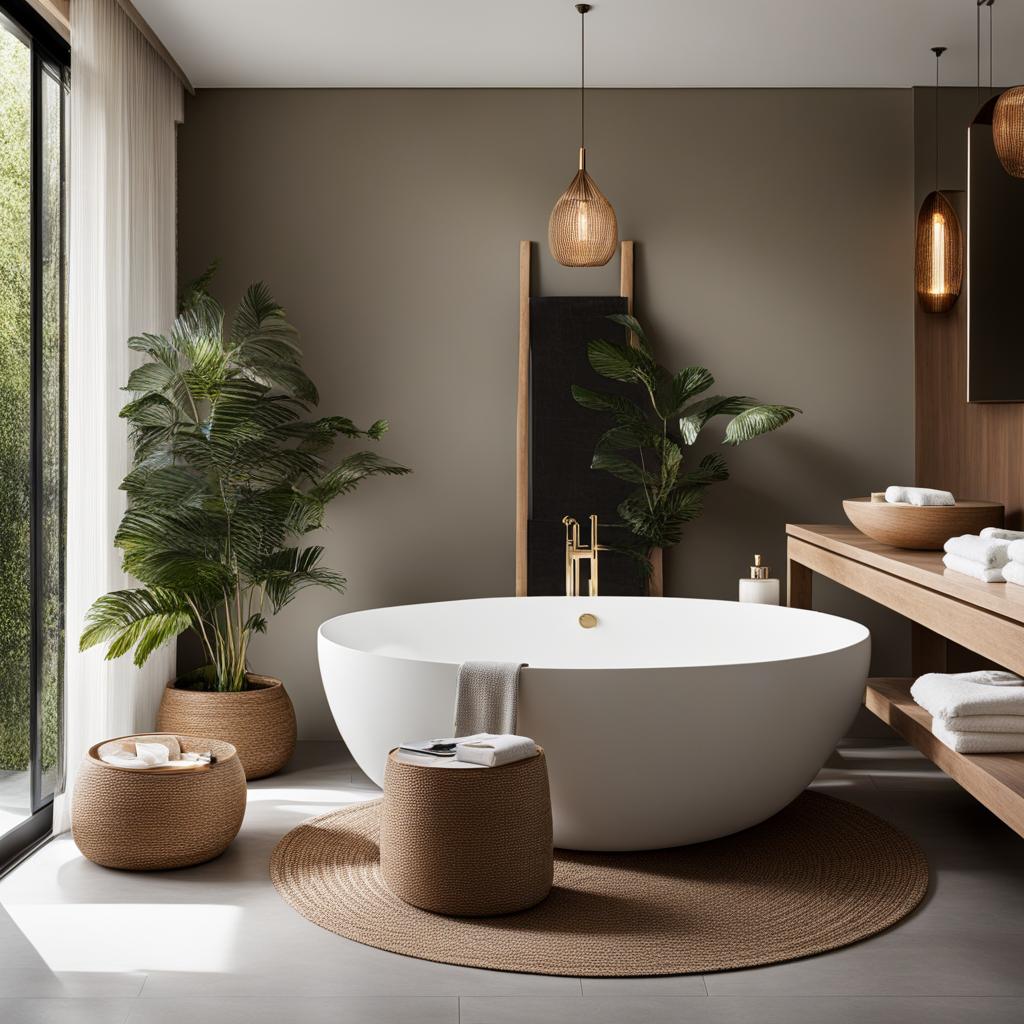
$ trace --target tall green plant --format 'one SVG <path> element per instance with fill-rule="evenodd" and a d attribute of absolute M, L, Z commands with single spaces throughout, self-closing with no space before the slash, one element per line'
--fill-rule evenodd
<path fill-rule="evenodd" d="M 684 471 L 684 449 L 696 442 L 706 424 L 714 417 L 729 416 L 723 443 L 734 446 L 785 425 L 800 410 L 792 406 L 763 403 L 751 397 L 718 395 L 696 399 L 715 383 L 712 374 L 702 366 L 690 366 L 672 374 L 655 361 L 650 344 L 640 323 L 631 316 L 615 314 L 609 319 L 631 331 L 635 341 L 631 344 L 596 339 L 588 344 L 588 359 L 594 370 L 606 379 L 635 385 L 642 391 L 641 401 L 573 384 L 572 395 L 580 406 L 612 416 L 615 424 L 598 439 L 591 466 L 638 486 L 618 507 L 618 516 L 636 540 L 620 548 L 637 557 L 645 574 L 649 572 L 651 551 L 679 543 L 684 525 L 698 518 L 703 510 L 704 493 L 709 485 L 728 479 L 729 473 L 724 457 L 718 451 L 704 455 L 694 470 Z"/>
<path fill-rule="evenodd" d="M 410 470 L 367 449 L 350 454 L 331 466 L 326 462 L 338 438 L 379 440 L 389 425 L 381 419 L 364 431 L 342 416 L 307 418 L 319 395 L 302 368 L 297 332 L 263 284 L 250 286 L 226 335 L 224 309 L 204 290 L 208 276 L 192 289 L 169 334 L 133 337 L 127 344 L 149 359 L 130 374 L 126 389 L 133 397 L 120 413 L 129 422 L 134 453 L 133 467 L 122 484 L 130 502 L 113 542 L 124 552 L 123 567 L 144 586 L 103 595 L 91 607 L 81 639 L 82 649 L 108 642 L 108 660 L 134 650 L 135 664 L 142 665 L 154 650 L 191 627 L 199 635 L 210 663 L 205 685 L 224 692 L 244 689 L 251 635 L 267 630 L 266 612 L 277 613 L 305 588 L 319 585 L 342 593 L 346 580 L 321 564 L 322 546 L 300 546 L 297 540 L 323 526 L 326 506 L 373 475 L 403 475 Z"/>

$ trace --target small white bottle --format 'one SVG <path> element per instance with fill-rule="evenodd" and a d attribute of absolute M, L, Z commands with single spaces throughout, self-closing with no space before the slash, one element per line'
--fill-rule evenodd
<path fill-rule="evenodd" d="M 780 594 L 779 579 L 771 577 L 771 571 L 769 566 L 762 564 L 762 557 L 759 553 L 754 558 L 754 563 L 750 570 L 750 577 L 739 579 L 739 601 L 743 603 L 754 603 L 776 605 L 780 604 Z"/>

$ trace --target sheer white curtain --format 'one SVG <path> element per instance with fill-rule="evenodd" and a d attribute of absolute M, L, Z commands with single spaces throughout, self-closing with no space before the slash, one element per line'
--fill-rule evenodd
<path fill-rule="evenodd" d="M 174 674 L 174 647 L 156 653 L 142 670 L 133 666 L 130 656 L 106 663 L 101 647 L 79 654 L 78 641 L 86 610 L 98 595 L 130 585 L 111 542 L 126 502 L 118 487 L 130 464 L 126 427 L 117 412 L 127 397 L 120 389 L 137 359 L 125 345 L 129 336 L 145 331 L 166 332 L 174 315 L 176 283 L 176 171 L 175 126 L 183 117 L 183 86 L 114 0 L 74 0 L 70 107 L 68 429 L 68 516 L 66 590 L 67 666 L 65 688 L 65 787 L 55 804 L 55 831 L 68 829 L 74 780 L 83 752 L 97 740 L 151 728 L 163 684 Z"/>

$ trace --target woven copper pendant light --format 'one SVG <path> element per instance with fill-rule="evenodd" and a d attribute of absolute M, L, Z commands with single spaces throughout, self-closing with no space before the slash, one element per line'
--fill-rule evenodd
<path fill-rule="evenodd" d="M 963 237 L 960 222 L 951 204 L 938 188 L 939 148 L 939 60 L 946 47 L 933 47 L 936 58 L 935 118 L 935 190 L 926 197 L 919 212 L 917 223 L 915 266 L 915 283 L 917 295 L 922 308 L 928 313 L 945 313 L 954 305 L 961 291 L 963 272 Z"/>
<path fill-rule="evenodd" d="M 1003 92 L 998 98 L 994 107 L 992 124 L 993 142 L 998 159 L 1009 175 L 1024 179 L 1024 86 L 1016 86 Z M 989 74 L 991 91 L 993 77 L 992 72 L 993 53 L 992 10 L 995 0 L 978 0 L 979 18 L 981 5 L 989 7 Z"/>
<path fill-rule="evenodd" d="M 1017 86 L 1003 92 L 996 101 L 993 116 L 993 141 L 996 153 L 1004 169 L 1011 175 L 1018 178 L 1024 178 L 1024 86 Z"/>
<path fill-rule="evenodd" d="M 574 5 L 581 16 L 581 64 L 580 113 L 581 133 L 579 155 L 579 169 L 569 186 L 555 204 L 549 219 L 549 247 L 554 258 L 563 266 L 580 267 L 603 266 L 609 261 L 617 248 L 618 228 L 614 209 L 587 172 L 585 164 L 585 16 L 592 6 L 583 3 Z"/>

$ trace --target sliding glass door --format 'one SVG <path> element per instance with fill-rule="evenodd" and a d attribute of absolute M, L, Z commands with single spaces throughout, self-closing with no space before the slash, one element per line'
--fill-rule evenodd
<path fill-rule="evenodd" d="M 68 52 L 65 44 L 27 4 L 0 0 L 0 867 L 26 845 L 50 830 L 52 797 L 59 784 L 64 650 L 63 593 L 65 498 L 65 422 L 66 224 L 65 155 Z"/>

